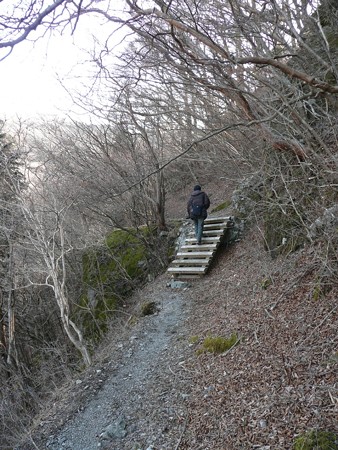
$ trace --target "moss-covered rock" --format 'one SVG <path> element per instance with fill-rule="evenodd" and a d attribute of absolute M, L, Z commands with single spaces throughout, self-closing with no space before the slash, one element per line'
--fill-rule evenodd
<path fill-rule="evenodd" d="M 255 215 L 255 211 L 257 207 L 262 201 L 264 194 L 264 181 L 259 173 L 246 179 L 242 182 L 234 192 L 232 196 L 232 205 L 234 212 L 235 216 L 239 219 L 243 219 L 248 223 L 250 223 Z"/>
<path fill-rule="evenodd" d="M 231 200 L 227 200 L 218 205 L 214 208 L 211 210 L 211 214 L 212 213 L 218 212 L 227 208 L 231 205 Z"/>
<path fill-rule="evenodd" d="M 178 224 L 174 223 L 169 227 L 169 231 L 165 233 L 158 231 L 156 227 L 147 227 L 124 229 L 114 229 L 106 237 L 101 245 L 94 246 L 86 250 L 82 256 L 83 271 L 82 276 L 82 291 L 79 303 L 74 313 L 77 317 L 77 323 L 82 323 L 82 328 L 86 338 L 92 341 L 98 340 L 106 330 L 110 319 L 114 314 L 120 303 L 130 295 L 135 287 L 139 286 L 160 273 L 166 268 L 174 247 L 174 242 L 177 234 Z"/>
<path fill-rule="evenodd" d="M 272 257 L 276 257 L 279 254 L 287 254 L 298 249 L 306 240 L 306 230 L 303 228 L 298 216 L 294 210 L 290 207 L 284 208 L 276 202 L 269 207 L 264 215 L 264 241 L 265 247 L 270 253 Z"/>

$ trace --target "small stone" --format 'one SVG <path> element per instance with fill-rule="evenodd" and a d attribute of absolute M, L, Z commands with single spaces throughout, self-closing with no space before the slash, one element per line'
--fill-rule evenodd
<path fill-rule="evenodd" d="M 260 428 L 265 429 L 267 427 L 267 423 L 266 420 L 262 419 L 259 421 L 259 424 Z"/>
<path fill-rule="evenodd" d="M 112 424 L 108 425 L 104 431 L 102 432 L 100 436 L 102 440 L 108 440 L 111 438 L 123 438 L 127 435 L 127 431 L 126 429 L 127 425 L 124 418 L 120 417 L 117 421 Z"/>
<path fill-rule="evenodd" d="M 167 282 L 167 287 L 175 288 L 176 289 L 180 288 L 182 289 L 191 287 L 191 283 L 190 285 L 189 283 L 175 280 L 173 280 L 168 283 Z"/>

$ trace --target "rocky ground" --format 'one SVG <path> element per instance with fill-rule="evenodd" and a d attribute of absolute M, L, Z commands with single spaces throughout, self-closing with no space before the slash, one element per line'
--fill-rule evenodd
<path fill-rule="evenodd" d="M 203 278 L 191 282 L 189 287 L 169 288 L 170 275 L 163 274 L 133 296 L 133 308 L 121 318 L 98 354 L 93 366 L 55 393 L 53 401 L 41 415 L 30 435 L 18 450 L 44 449 L 53 450 L 92 450 L 100 448 L 113 450 L 210 450 L 291 450 L 296 436 L 309 429 L 338 431 L 338 383 L 337 290 L 333 289 L 324 296 L 314 297 L 313 292 L 316 255 L 306 247 L 284 258 L 271 259 L 264 249 L 258 228 L 253 228 L 231 247 L 221 249 L 208 274 Z M 211 336 L 228 337 L 236 333 L 238 344 L 220 355 L 201 351 L 204 338 Z M 140 304 L 155 301 L 158 310 L 152 315 L 141 317 Z"/>

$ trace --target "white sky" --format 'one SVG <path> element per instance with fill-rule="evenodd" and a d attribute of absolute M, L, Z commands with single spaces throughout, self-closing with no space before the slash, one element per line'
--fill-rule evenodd
<path fill-rule="evenodd" d="M 90 51 L 93 45 L 91 35 L 93 30 L 97 30 L 96 37 L 104 37 L 105 33 L 112 31 L 113 25 L 109 24 L 105 27 L 98 23 L 98 19 L 93 16 L 83 16 L 79 21 L 74 36 L 70 36 L 70 30 L 66 31 L 63 36 L 56 34 L 49 38 L 46 36 L 35 43 L 26 41 L 17 45 L 9 56 L 0 63 L 0 119 L 9 119 L 13 117 L 28 118 L 39 116 L 53 115 L 64 116 L 75 108 L 78 113 L 80 109 L 75 107 L 68 95 L 57 79 L 57 75 L 61 78 L 68 89 L 73 87 L 80 89 L 82 79 L 88 77 L 90 66 L 82 63 L 90 57 L 85 51 Z"/>
<path fill-rule="evenodd" d="M 6 59 L 0 62 L 0 114 L 9 117 L 16 114 L 25 117 L 38 114 L 55 113 L 60 108 L 68 110 L 70 103 L 64 90 L 57 81 L 56 75 L 58 71 L 63 79 L 74 70 L 74 63 L 79 59 L 80 53 L 73 44 L 71 37 L 64 37 L 56 36 L 48 41 L 42 39 L 34 45 L 28 41 L 18 45 Z"/>

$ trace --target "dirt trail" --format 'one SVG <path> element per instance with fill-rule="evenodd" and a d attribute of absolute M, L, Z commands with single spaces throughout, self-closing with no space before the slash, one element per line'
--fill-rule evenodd
<path fill-rule="evenodd" d="M 179 345 L 182 338 L 182 331 L 188 308 L 184 291 L 166 288 L 163 280 L 162 291 L 148 292 L 143 291 L 143 295 L 148 295 L 157 303 L 159 310 L 157 314 L 143 317 L 130 331 L 117 346 L 120 352 L 120 359 L 117 364 L 113 358 L 108 365 L 111 372 L 104 382 L 100 381 L 100 369 L 96 369 L 97 377 L 96 382 L 105 384 L 82 410 L 75 414 L 73 418 L 65 424 L 63 428 L 53 436 L 49 437 L 46 447 L 51 450 L 93 450 L 98 448 L 109 449 L 149 449 L 154 448 L 175 449 L 184 425 L 184 401 L 188 397 L 189 383 L 183 379 L 177 379 L 175 367 L 180 363 Z"/>

